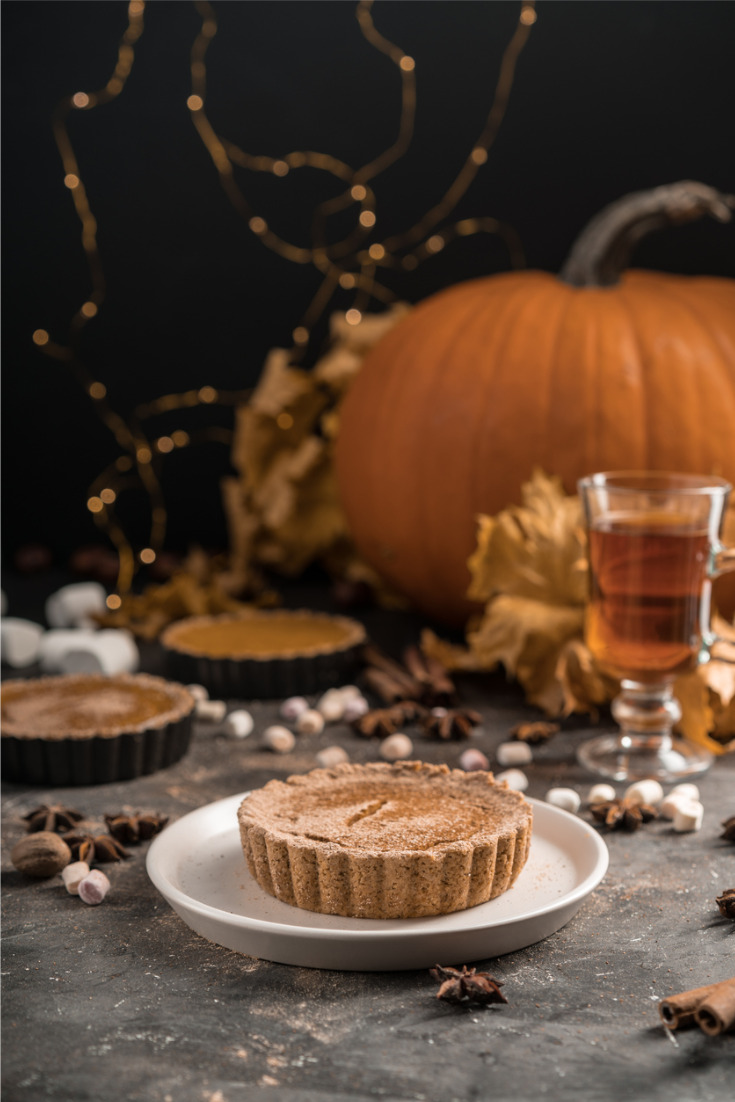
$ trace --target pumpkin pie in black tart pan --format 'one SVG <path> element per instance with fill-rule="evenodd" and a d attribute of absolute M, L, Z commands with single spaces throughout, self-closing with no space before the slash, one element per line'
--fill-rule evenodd
<path fill-rule="evenodd" d="M 253 612 L 187 618 L 170 625 L 160 638 L 171 675 L 182 681 L 199 683 L 221 698 L 272 699 L 319 692 L 349 680 L 359 666 L 360 652 L 366 640 L 365 630 L 360 623 L 349 618 L 304 610 L 251 611 Z"/>
<path fill-rule="evenodd" d="M 189 746 L 195 699 L 184 686 L 147 674 L 122 674 L 108 677 L 98 673 L 4 681 L 2 697 L 2 776 L 4 780 L 48 786 L 90 785 L 131 779 L 170 766 L 182 758 Z"/>

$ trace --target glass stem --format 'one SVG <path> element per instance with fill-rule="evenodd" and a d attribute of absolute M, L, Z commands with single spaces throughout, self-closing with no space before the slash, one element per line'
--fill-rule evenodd
<path fill-rule="evenodd" d="M 672 727 L 680 720 L 682 713 L 680 704 L 673 694 L 673 681 L 669 680 L 656 684 L 646 684 L 624 679 L 621 683 L 621 691 L 611 705 L 612 714 L 621 728 L 621 741 L 623 746 L 629 746 L 656 751 L 668 750 L 672 744 Z"/>

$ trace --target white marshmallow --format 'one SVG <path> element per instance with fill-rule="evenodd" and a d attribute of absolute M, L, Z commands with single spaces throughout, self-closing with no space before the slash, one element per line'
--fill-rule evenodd
<path fill-rule="evenodd" d="M 349 761 L 349 754 L 340 746 L 334 745 L 325 748 L 319 751 L 316 756 L 317 763 L 323 768 L 332 768 L 338 765 Z"/>
<path fill-rule="evenodd" d="M 598 783 L 590 787 L 586 800 L 587 805 L 592 806 L 614 800 L 616 797 L 616 791 L 612 785 L 604 783 Z"/>
<path fill-rule="evenodd" d="M 299 696 L 286 699 L 282 704 L 280 708 L 280 714 L 282 718 L 289 722 L 294 722 L 305 712 L 310 709 L 306 698 Z"/>
<path fill-rule="evenodd" d="M 475 748 L 468 748 L 462 752 L 459 758 L 459 767 L 465 771 L 482 771 L 489 770 L 489 760 L 483 752 Z"/>
<path fill-rule="evenodd" d="M 409 758 L 413 752 L 413 742 L 405 733 L 397 732 L 382 740 L 380 744 L 380 754 L 386 761 L 396 761 Z"/>
<path fill-rule="evenodd" d="M 33 664 L 38 660 L 41 640 L 44 634 L 44 629 L 40 625 L 20 618 L 8 617 L 0 620 L 0 644 L 2 651 L 2 661 L 14 668 L 23 668 Z"/>
<path fill-rule="evenodd" d="M 698 786 L 693 783 L 688 782 L 677 785 L 671 789 L 668 795 L 680 798 L 682 797 L 691 801 L 700 801 L 700 792 Z"/>
<path fill-rule="evenodd" d="M 637 781 L 632 784 L 625 790 L 624 797 L 636 805 L 645 804 L 654 807 L 662 802 L 664 795 L 663 789 L 659 782 L 653 779 L 645 779 Z"/>
<path fill-rule="evenodd" d="M 61 588 L 49 597 L 45 605 L 45 616 L 51 628 L 82 627 L 91 626 L 93 622 L 90 618 L 91 614 L 106 612 L 106 591 L 100 583 L 91 581 L 71 584 Z"/>
<path fill-rule="evenodd" d="M 692 801 L 685 796 L 678 796 L 673 793 L 669 793 L 658 807 L 658 811 L 661 818 L 668 820 L 673 820 L 679 807 L 687 804 Z"/>
<path fill-rule="evenodd" d="M 495 780 L 500 783 L 505 782 L 510 789 L 521 792 L 525 791 L 528 787 L 529 781 L 525 773 L 518 769 L 510 769 L 495 775 Z"/>
<path fill-rule="evenodd" d="M 519 741 L 517 742 L 506 742 L 499 745 L 496 750 L 496 759 L 499 764 L 503 766 L 511 766 L 527 764 L 533 760 L 533 755 L 530 746 L 526 743 Z"/>
<path fill-rule="evenodd" d="M 77 893 L 84 903 L 91 905 L 97 905 L 101 903 L 111 886 L 108 878 L 101 870 L 93 869 L 85 878 L 81 880 L 78 886 Z"/>
<path fill-rule="evenodd" d="M 343 698 L 345 702 L 351 699 L 362 697 L 362 692 L 356 685 L 348 684 L 349 685 L 342 686 L 336 690 Z"/>
<path fill-rule="evenodd" d="M 320 712 L 313 709 L 308 709 L 298 717 L 296 724 L 297 731 L 302 734 L 320 734 L 324 727 L 324 718 Z"/>
<path fill-rule="evenodd" d="M 294 734 L 288 729 L 282 726 L 276 725 L 266 728 L 262 735 L 262 746 L 277 753 L 287 753 L 294 749 L 296 741 Z"/>
<path fill-rule="evenodd" d="M 343 720 L 348 723 L 351 723 L 363 716 L 369 711 L 369 705 L 366 699 L 362 696 L 355 696 L 346 699 L 344 706 Z"/>
<path fill-rule="evenodd" d="M 75 895 L 79 895 L 79 885 L 90 873 L 90 867 L 85 861 L 76 861 L 66 866 L 61 873 L 62 879 L 68 893 Z"/>
<path fill-rule="evenodd" d="M 196 718 L 203 721 L 216 724 L 222 722 L 225 718 L 227 710 L 227 706 L 225 702 L 220 700 L 208 700 L 203 700 L 197 701 L 195 712 Z"/>
<path fill-rule="evenodd" d="M 323 694 L 316 704 L 316 709 L 323 717 L 326 722 L 331 723 L 339 722 L 343 718 L 345 703 L 345 699 L 342 695 L 339 690 L 333 689 Z"/>
<path fill-rule="evenodd" d="M 139 666 L 139 652 L 134 638 L 130 632 L 120 629 L 106 629 L 97 631 L 87 628 L 72 629 L 56 629 L 45 632 L 40 642 L 39 661 L 44 673 L 102 673 L 106 675 L 135 672 Z"/>
<path fill-rule="evenodd" d="M 196 683 L 185 686 L 197 702 L 207 700 L 209 699 L 209 693 L 205 686 Z"/>
<path fill-rule="evenodd" d="M 578 793 L 570 788 L 558 787 L 548 790 L 545 797 L 545 801 L 554 806 L 575 814 L 579 809 L 581 804 L 581 799 Z"/>
<path fill-rule="evenodd" d="M 246 709 L 239 709 L 229 713 L 224 722 L 224 728 L 227 734 L 235 738 L 246 738 L 252 733 L 254 726 L 253 716 Z"/>
<path fill-rule="evenodd" d="M 673 829 L 677 832 L 692 832 L 700 830 L 702 825 L 704 810 L 703 805 L 697 801 L 683 802 L 676 808 L 673 820 Z"/>

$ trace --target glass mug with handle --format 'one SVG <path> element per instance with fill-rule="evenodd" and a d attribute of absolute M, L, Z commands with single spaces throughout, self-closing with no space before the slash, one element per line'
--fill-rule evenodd
<path fill-rule="evenodd" d="M 621 681 L 621 690 L 611 706 L 620 731 L 584 742 L 578 753 L 579 762 L 593 772 L 619 780 L 649 778 L 671 781 L 703 773 L 713 762 L 707 749 L 672 738 L 672 729 L 681 716 L 681 708 L 672 691 L 675 678 L 709 660 L 714 637 L 710 627 L 712 579 L 735 567 L 735 550 L 723 547 L 719 536 L 731 486 L 724 479 L 674 473 L 635 471 L 598 473 L 582 479 L 578 484 L 588 535 L 589 590 L 585 629 L 586 642 L 600 668 Z"/>

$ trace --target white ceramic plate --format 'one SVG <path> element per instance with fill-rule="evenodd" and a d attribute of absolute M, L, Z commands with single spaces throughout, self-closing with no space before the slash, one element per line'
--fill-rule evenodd
<path fill-rule="evenodd" d="M 491 902 L 444 916 L 399 920 L 365 920 L 318 914 L 294 907 L 270 897 L 250 875 L 240 845 L 236 813 L 245 793 L 204 806 L 172 824 L 153 840 L 147 859 L 147 870 L 155 886 L 189 927 L 209 940 L 233 950 L 280 963 L 337 970 L 380 971 L 425 968 L 438 962 L 455 965 L 502 955 L 538 942 L 564 926 L 605 875 L 609 851 L 597 832 L 581 819 L 535 799 L 533 836 L 528 862 L 512 889 Z"/>

